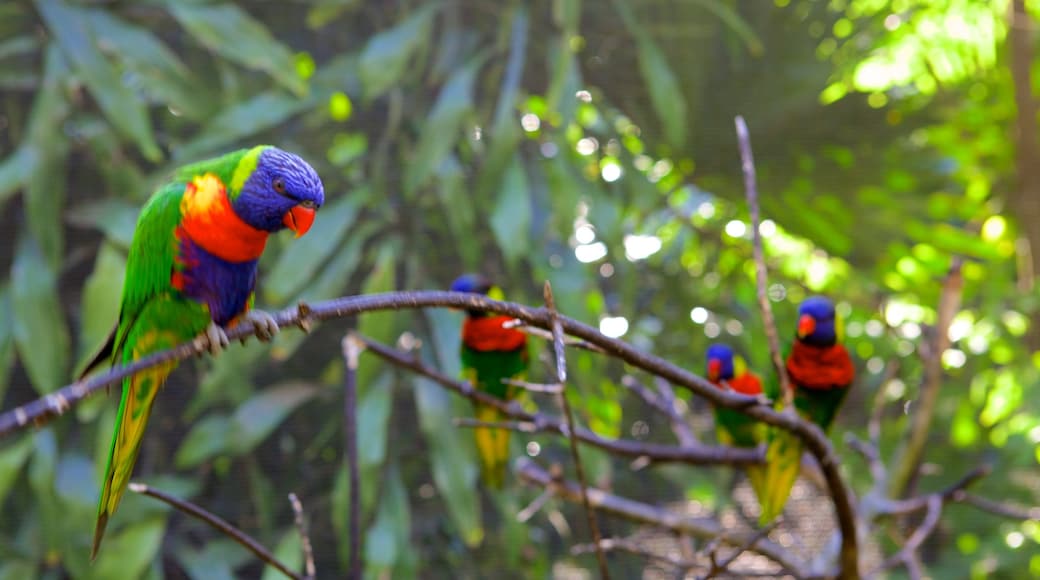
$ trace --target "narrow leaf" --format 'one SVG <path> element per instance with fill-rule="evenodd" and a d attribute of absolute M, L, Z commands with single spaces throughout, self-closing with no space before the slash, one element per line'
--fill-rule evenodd
<path fill-rule="evenodd" d="M 437 7 L 431 3 L 424 6 L 392 28 L 381 32 L 371 37 L 361 55 L 359 73 L 365 99 L 370 100 L 382 95 L 399 82 L 413 53 L 424 43 L 430 23 Z"/>
<path fill-rule="evenodd" d="M 141 151 L 149 160 L 158 161 L 162 156 L 152 132 L 152 128 L 143 103 L 124 83 L 117 70 L 101 53 L 87 26 L 87 12 L 81 9 L 70 7 L 60 0 L 38 0 L 37 5 L 44 20 L 66 56 L 71 61 L 110 122 L 121 133 L 136 142 Z"/>
<path fill-rule="evenodd" d="M 491 228 L 495 235 L 500 249 L 508 261 L 513 262 L 522 257 L 528 255 L 528 234 L 531 218 L 531 205 L 526 174 L 521 160 L 518 154 L 506 171 L 495 209 L 491 217 Z"/>
<path fill-rule="evenodd" d="M 286 88 L 299 96 L 306 95 L 308 88 L 306 82 L 297 74 L 293 55 L 290 49 L 273 37 L 265 26 L 233 3 L 202 4 L 176 1 L 171 1 L 167 5 L 171 13 L 186 31 L 197 39 L 200 43 L 231 61 L 251 69 L 264 71 Z"/>
<path fill-rule="evenodd" d="M 11 302 L 14 313 L 14 337 L 20 358 L 24 364 L 35 389 L 42 394 L 48 393 L 63 385 L 67 377 L 68 357 L 70 342 L 61 304 L 57 291 L 57 275 L 47 264 L 37 242 L 23 235 L 12 266 L 11 279 Z"/>
<path fill-rule="evenodd" d="M 293 382 L 266 389 L 237 408 L 231 419 L 230 436 L 233 451 L 240 454 L 249 452 L 283 422 L 290 413 L 317 393 L 317 389 L 312 385 L 303 383 Z"/>

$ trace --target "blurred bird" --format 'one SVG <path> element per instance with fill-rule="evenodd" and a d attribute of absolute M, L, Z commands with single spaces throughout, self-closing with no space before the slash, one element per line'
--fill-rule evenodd
<path fill-rule="evenodd" d="M 183 167 L 149 199 L 140 214 L 130 246 L 118 324 L 101 350 L 87 366 L 84 374 L 109 359 L 114 364 L 127 364 L 201 335 L 215 355 L 229 342 L 224 330 L 244 320 L 254 324 L 258 338 L 269 339 L 279 328 L 271 315 L 252 309 L 258 262 L 269 234 L 288 228 L 299 237 L 307 232 L 324 200 L 323 186 L 314 169 L 298 156 L 270 146 L 258 146 Z M 132 473 L 155 396 L 177 363 L 171 361 L 125 379 L 101 492 L 91 558 L 96 556 L 108 522 L 115 512 Z"/>
<path fill-rule="evenodd" d="M 709 346 L 706 352 L 708 380 L 723 389 L 729 389 L 742 394 L 756 396 L 764 393 L 760 378 L 748 369 L 743 357 L 735 354 L 732 348 L 726 344 L 716 343 Z M 767 438 L 767 426 L 736 410 L 723 407 L 716 407 L 714 412 L 718 442 L 725 445 L 755 448 Z M 746 470 L 752 488 L 759 500 L 766 495 L 766 469 L 764 465 L 749 465 Z"/>
<path fill-rule="evenodd" d="M 812 296 L 801 302 L 795 341 L 785 364 L 790 379 L 795 408 L 802 417 L 815 423 L 825 432 L 829 429 L 854 380 L 855 372 L 850 356 L 842 343 L 842 325 L 831 300 L 821 296 Z M 767 453 L 768 494 L 763 501 L 761 523 L 769 522 L 781 513 L 799 472 L 803 448 L 800 438 L 787 431 L 773 428 Z"/>
<path fill-rule="evenodd" d="M 462 327 L 462 341 L 460 353 L 464 376 L 476 389 L 505 401 L 512 401 L 517 394 L 518 387 L 504 383 L 503 379 L 524 380 L 528 366 L 527 335 L 520 331 L 502 327 L 511 317 L 469 309 Z M 481 462 L 482 479 L 488 487 L 498 489 L 503 486 L 509 458 L 510 430 L 478 427 L 474 431 Z M 501 290 L 480 274 L 464 274 L 451 284 L 451 291 L 477 293 L 499 300 L 503 298 Z M 497 423 L 505 418 L 499 410 L 489 406 L 475 405 L 475 413 L 478 420 Z"/>

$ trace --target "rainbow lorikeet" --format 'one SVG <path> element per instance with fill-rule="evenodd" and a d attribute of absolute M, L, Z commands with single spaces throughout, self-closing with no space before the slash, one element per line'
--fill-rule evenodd
<path fill-rule="evenodd" d="M 504 383 L 503 379 L 524 380 L 528 366 L 527 335 L 520 331 L 502 326 L 513 317 L 469 309 L 462 327 L 462 338 L 460 352 L 464 377 L 478 390 L 507 401 L 513 400 L 517 394 L 518 387 Z M 487 486 L 498 489 L 503 486 L 509 458 L 510 431 L 503 429 L 477 427 L 474 431 L 481 464 L 482 478 Z M 459 277 L 451 285 L 451 291 L 478 293 L 497 299 L 502 299 L 501 290 L 482 275 L 468 274 Z M 476 404 L 475 411 L 477 419 L 491 423 L 505 419 L 500 410 Z"/>
<path fill-rule="evenodd" d="M 811 296 L 800 304 L 796 337 L 786 362 L 786 367 L 790 380 L 795 408 L 802 417 L 815 423 L 825 432 L 829 429 L 854 379 L 855 370 L 846 348 L 841 344 L 842 332 L 841 322 L 831 301 L 823 296 Z M 766 523 L 780 514 L 799 473 L 803 448 L 800 440 L 790 432 L 774 428 L 767 453 L 768 485 L 769 494 L 763 505 L 761 521 Z"/>
<path fill-rule="evenodd" d="M 279 329 L 272 316 L 252 309 L 258 262 L 269 234 L 287 228 L 302 236 L 312 225 L 316 211 L 324 202 L 323 184 L 312 167 L 299 157 L 271 146 L 258 146 L 183 167 L 148 200 L 139 217 L 129 251 L 118 324 L 105 345 L 87 368 L 87 372 L 110 357 L 112 362 L 125 364 L 201 335 L 214 354 L 229 343 L 224 330 L 246 319 L 256 326 L 258 338 L 267 339 Z M 116 510 L 131 475 L 155 396 L 176 363 L 171 362 L 142 372 L 124 380 L 115 429 L 104 476 L 91 557 L 95 558 L 108 521 Z"/>
<path fill-rule="evenodd" d="M 756 396 L 763 393 L 762 383 L 759 377 L 748 369 L 743 357 L 735 354 L 732 348 L 726 344 L 716 343 L 709 346 L 706 353 L 708 380 L 721 388 L 726 388 L 745 395 Z M 767 438 L 767 426 L 734 409 L 715 407 L 716 432 L 719 442 L 725 445 L 741 447 L 756 447 Z M 752 465 L 745 469 L 751 485 L 758 498 L 765 497 L 766 467 L 761 465 Z"/>

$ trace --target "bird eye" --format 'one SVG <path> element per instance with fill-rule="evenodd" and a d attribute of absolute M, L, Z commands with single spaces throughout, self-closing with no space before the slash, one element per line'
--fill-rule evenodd
<path fill-rule="evenodd" d="M 283 178 L 277 176 L 272 182 L 272 187 L 277 193 L 282 194 L 286 194 L 286 188 L 285 183 Z"/>

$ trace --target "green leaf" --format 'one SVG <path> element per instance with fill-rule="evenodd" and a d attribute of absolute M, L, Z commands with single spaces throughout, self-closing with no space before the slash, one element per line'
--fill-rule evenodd
<path fill-rule="evenodd" d="M 423 45 L 427 36 L 429 25 L 438 6 L 434 2 L 425 5 L 392 28 L 381 32 L 370 38 L 361 55 L 359 73 L 365 100 L 372 100 L 384 94 L 401 80 L 411 56 Z"/>
<path fill-rule="evenodd" d="M 450 394 L 439 385 L 427 379 L 415 377 L 414 394 L 422 432 L 430 451 L 429 456 L 434 482 L 445 501 L 448 511 L 464 542 L 471 547 L 479 546 L 484 536 L 479 505 L 475 498 L 480 495 L 477 489 L 478 471 L 472 434 L 453 426 L 453 418 L 468 413 L 466 402 Z M 425 311 L 426 316 L 435 333 L 433 340 L 438 352 L 457 352 L 459 341 L 459 316 L 442 309 Z M 451 367 L 442 367 L 442 372 L 458 375 L 459 361 L 457 354 Z M 421 350 L 427 364 L 432 363 L 428 347 Z M 449 340 L 446 345 L 438 341 L 442 338 Z"/>
<path fill-rule="evenodd" d="M 98 499 L 98 486 L 94 483 L 99 478 L 93 462 L 85 456 L 73 453 L 68 453 L 63 456 L 58 464 L 55 485 L 55 490 L 69 510 L 84 511 L 89 516 L 93 515 Z"/>
<path fill-rule="evenodd" d="M 166 4 L 171 13 L 186 31 L 197 39 L 200 43 L 231 61 L 252 69 L 265 72 L 286 88 L 299 96 L 305 95 L 309 89 L 306 83 L 297 73 L 292 51 L 272 36 L 265 26 L 233 3 L 203 4 L 175 1 Z"/>
<path fill-rule="evenodd" d="M 0 580 L 21 580 L 36 577 L 37 571 L 37 563 L 20 560 L 7 562 L 0 566 Z"/>
<path fill-rule="evenodd" d="M 144 104 L 121 79 L 117 70 L 101 53 L 87 26 L 87 11 L 71 7 L 60 0 L 37 0 L 37 6 L 41 15 L 66 56 L 75 67 L 107 118 L 118 131 L 127 137 L 134 140 L 146 158 L 155 162 L 163 156 L 155 140 Z"/>
<path fill-rule="evenodd" d="M 180 469 L 187 469 L 192 468 L 213 457 L 227 450 L 230 445 L 231 422 L 227 416 L 217 414 L 207 416 L 200 420 L 196 421 L 190 432 L 183 440 L 174 457 L 174 465 Z"/>
<path fill-rule="evenodd" d="M 122 290 L 125 276 L 126 257 L 109 242 L 101 245 L 98 251 L 93 272 L 87 279 L 82 293 L 80 338 L 79 343 L 81 358 L 92 356 L 107 338 L 118 322 Z"/>
<path fill-rule="evenodd" d="M 482 58 L 476 58 L 469 64 L 455 73 L 442 89 L 432 110 L 424 125 L 416 152 L 405 173 L 405 192 L 412 192 L 420 185 L 435 171 L 453 149 L 461 133 L 466 116 L 471 112 L 473 104 L 473 86 Z"/>
<path fill-rule="evenodd" d="M 718 0 L 694 0 L 699 4 L 714 14 L 744 41 L 745 46 L 752 55 L 758 56 L 763 54 L 764 50 L 762 42 L 748 23 L 733 6 Z"/>
<path fill-rule="evenodd" d="M 303 557 L 301 539 L 296 527 L 292 526 L 284 531 L 275 549 L 273 556 L 291 570 L 302 570 L 303 566 Z M 283 580 L 285 577 L 283 573 L 271 566 L 265 566 L 261 580 Z"/>
<path fill-rule="evenodd" d="M 10 371 L 14 361 L 16 350 L 13 327 L 13 311 L 11 307 L 10 291 L 8 285 L 0 285 L 0 402 L 3 402 L 10 378 Z M 0 502 L 2 502 L 2 495 L 0 495 Z"/>
<path fill-rule="evenodd" d="M 407 495 L 399 470 L 393 465 L 388 471 L 382 483 L 383 491 L 375 522 L 367 531 L 364 546 L 365 577 L 378 577 L 390 573 L 397 562 L 409 548 L 410 515 Z"/>
<path fill-rule="evenodd" d="M 115 578 L 139 578 L 154 559 L 156 559 L 166 527 L 166 517 L 158 516 L 135 522 L 114 533 L 109 531 L 102 549 L 93 565 L 89 567 L 88 578 L 100 580 Z"/>
<path fill-rule="evenodd" d="M 284 304 L 312 280 L 319 268 L 338 247 L 340 242 L 356 219 L 359 207 L 358 198 L 368 197 L 363 191 L 360 196 L 343 195 L 320 210 L 311 229 L 306 236 L 295 240 L 281 253 L 278 260 L 264 278 L 264 291 L 267 302 L 279 305 Z"/>
<path fill-rule="evenodd" d="M 512 263 L 529 254 L 528 232 L 531 220 L 531 203 L 528 190 L 528 184 L 522 160 L 518 154 L 506 171 L 495 209 L 491 217 L 491 228 L 494 233 L 501 251 L 508 261 Z"/>
<path fill-rule="evenodd" d="M 664 54 L 657 45 L 647 36 L 637 36 L 637 54 L 642 75 L 650 95 L 651 101 L 662 125 L 665 137 L 674 147 L 681 148 L 685 144 L 687 127 L 687 115 L 685 98 L 680 88 L 679 81 L 670 67 Z"/>
<path fill-rule="evenodd" d="M 236 453 L 241 454 L 249 452 L 283 422 L 290 413 L 317 393 L 318 389 L 312 385 L 298 382 L 290 382 L 266 389 L 237 408 L 231 419 L 230 432 L 231 449 Z"/>
<path fill-rule="evenodd" d="M 233 104 L 218 113 L 206 123 L 205 129 L 199 132 L 189 141 L 177 149 L 173 158 L 179 162 L 189 159 L 199 158 L 220 150 L 237 141 L 279 125 L 294 115 L 309 108 L 313 103 L 313 99 L 299 99 L 281 92 L 264 92 L 246 101 Z"/>
<path fill-rule="evenodd" d="M 67 378 L 68 357 L 70 342 L 61 304 L 57 291 L 57 276 L 47 264 L 37 243 L 30 238 L 23 236 L 14 259 L 11 275 L 11 303 L 14 314 L 13 332 L 19 355 L 36 390 L 41 394 L 46 394 L 62 386 Z"/>
<path fill-rule="evenodd" d="M 107 10 L 94 9 L 89 11 L 89 24 L 99 41 L 100 48 L 119 60 L 154 100 L 165 103 L 178 113 L 192 119 L 203 120 L 211 111 L 214 96 L 202 81 L 194 77 L 190 70 L 173 51 L 168 48 L 148 30 L 115 17 Z"/>
<path fill-rule="evenodd" d="M 142 206 L 115 199 L 108 198 L 102 200 L 86 202 L 73 207 L 68 216 L 68 222 L 76 226 L 95 228 L 105 233 L 107 240 L 123 248 L 129 249 L 140 212 Z"/>
<path fill-rule="evenodd" d="M 36 159 L 35 152 L 24 144 L 0 163 L 0 207 L 22 187 L 32 172 Z"/>
<path fill-rule="evenodd" d="M 22 467 L 34 448 L 33 434 L 26 434 L 18 441 L 0 449 L 0 504 L 5 499 L 14 483 L 24 475 Z"/>

